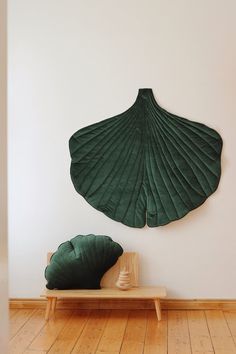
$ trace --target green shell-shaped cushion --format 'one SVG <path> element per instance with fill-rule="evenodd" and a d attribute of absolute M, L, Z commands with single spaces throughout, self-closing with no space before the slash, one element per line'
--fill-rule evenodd
<path fill-rule="evenodd" d="M 202 124 L 185 119 L 168 112 L 157 104 L 151 89 L 140 89 L 135 103 L 126 111 L 116 116 L 84 128 L 76 132 L 71 138 L 69 144 L 72 161 L 71 166 L 71 176 L 75 189 L 95 208 L 115 220 L 133 227 L 142 227 L 146 224 L 151 227 L 162 225 L 181 218 L 190 211 L 201 205 L 217 188 L 220 178 L 221 170 L 220 159 L 222 147 L 222 139 L 216 131 Z"/>
<path fill-rule="evenodd" d="M 117 262 L 118 258 L 122 255 L 123 251 L 122 247 L 107 236 L 91 235 L 79 235 L 68 241 L 61 244 L 51 258 L 50 263 L 45 270 L 45 278 L 47 279 L 47 283 L 46 287 L 49 289 L 99 289 L 101 279 L 105 272 Z"/>

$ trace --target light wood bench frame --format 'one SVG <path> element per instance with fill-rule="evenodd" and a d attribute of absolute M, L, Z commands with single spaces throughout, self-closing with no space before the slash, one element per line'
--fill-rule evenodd
<path fill-rule="evenodd" d="M 45 315 L 45 320 L 48 320 L 50 316 L 50 311 L 54 316 L 58 298 L 95 299 L 136 299 L 144 299 L 153 301 L 155 306 L 158 321 L 161 321 L 161 312 L 160 299 L 166 297 L 166 289 L 163 287 L 148 287 L 138 286 L 138 254 L 133 252 L 124 252 L 122 256 L 118 260 L 116 264 L 105 273 L 101 281 L 101 289 L 89 290 L 85 289 L 71 290 L 48 290 L 47 288 L 41 296 L 47 298 L 47 303 Z M 115 284 L 118 278 L 119 271 L 125 268 L 130 272 L 130 275 L 132 288 L 127 290 L 123 291 L 115 287 Z M 49 264 L 52 253 L 48 253 L 47 260 Z"/>

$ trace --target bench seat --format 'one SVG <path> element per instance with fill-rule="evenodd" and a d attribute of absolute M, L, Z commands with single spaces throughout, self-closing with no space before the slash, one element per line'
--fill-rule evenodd
<path fill-rule="evenodd" d="M 57 299 L 64 299 L 68 298 L 85 299 L 130 299 L 151 300 L 154 302 L 158 321 L 161 321 L 161 314 L 160 299 L 165 298 L 166 296 L 166 291 L 165 287 L 159 286 L 154 286 L 150 287 L 144 286 L 138 286 L 138 257 L 137 253 L 129 252 L 125 252 L 119 259 L 115 265 L 106 272 L 101 282 L 101 289 L 81 289 L 59 290 L 51 290 L 45 289 L 41 295 L 47 299 L 47 304 L 45 318 L 48 321 L 51 311 L 53 315 L 56 308 Z M 130 273 L 131 283 L 132 287 L 126 290 L 121 290 L 115 287 L 115 283 L 118 277 L 120 270 L 126 268 Z M 52 253 L 48 253 L 48 262 L 49 263 Z"/>
<path fill-rule="evenodd" d="M 155 305 L 158 320 L 162 320 L 161 319 L 160 298 L 161 299 L 166 297 L 166 289 L 163 287 L 137 287 L 122 291 L 122 290 L 115 288 L 104 288 L 96 290 L 88 290 L 84 289 L 74 290 L 45 290 L 41 296 L 47 298 L 48 302 L 46 312 L 45 319 L 48 320 L 51 309 L 54 314 L 56 306 L 57 299 L 61 298 L 92 299 L 140 299 L 153 300 Z"/>

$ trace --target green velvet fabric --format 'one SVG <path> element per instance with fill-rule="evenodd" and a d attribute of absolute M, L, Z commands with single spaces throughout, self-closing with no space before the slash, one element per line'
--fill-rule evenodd
<path fill-rule="evenodd" d="M 181 218 L 189 212 L 202 204 L 216 189 L 220 180 L 221 168 L 220 159 L 222 147 L 222 139 L 216 131 L 202 124 L 185 119 L 170 113 L 158 105 L 151 89 L 140 89 L 135 103 L 125 112 L 113 117 L 79 130 L 70 138 L 69 145 L 72 160 L 71 165 L 71 177 L 76 191 L 80 194 L 95 208 L 115 220 L 132 227 L 142 227 L 146 224 L 151 227 L 162 225 Z"/>
<path fill-rule="evenodd" d="M 47 283 L 46 287 L 49 289 L 100 289 L 100 282 L 105 272 L 117 262 L 118 258 L 122 255 L 123 251 L 122 247 L 107 236 L 89 234 L 91 235 L 79 235 L 68 241 L 61 244 L 51 258 L 50 263 L 45 270 L 45 278 L 47 279 Z"/>

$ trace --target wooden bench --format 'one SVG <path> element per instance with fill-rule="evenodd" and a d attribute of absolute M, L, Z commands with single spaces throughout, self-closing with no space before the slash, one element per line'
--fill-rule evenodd
<path fill-rule="evenodd" d="M 46 289 L 41 296 L 47 298 L 47 303 L 45 316 L 45 320 L 49 320 L 50 312 L 54 315 L 58 298 L 96 299 L 143 299 L 154 301 L 158 322 L 161 320 L 161 314 L 160 299 L 166 297 L 166 289 L 163 287 L 148 287 L 138 286 L 138 254 L 133 252 L 125 252 L 118 260 L 116 264 L 105 273 L 101 281 L 101 289 L 91 290 L 84 289 L 72 290 L 50 290 Z M 123 291 L 115 287 L 115 284 L 118 278 L 120 270 L 124 269 L 125 267 L 130 273 L 131 282 L 132 288 Z M 48 253 L 48 262 L 49 263 L 52 253 Z"/>

